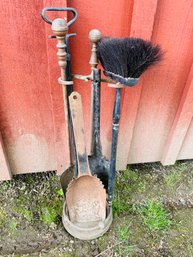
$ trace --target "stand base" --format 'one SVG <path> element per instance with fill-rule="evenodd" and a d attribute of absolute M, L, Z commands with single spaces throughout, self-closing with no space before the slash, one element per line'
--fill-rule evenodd
<path fill-rule="evenodd" d="M 102 236 L 103 234 L 107 232 L 110 227 L 111 224 L 113 219 L 112 211 L 112 207 L 108 207 L 107 205 L 107 216 L 104 222 L 96 222 L 91 224 L 85 223 L 79 223 L 75 224 L 71 222 L 68 215 L 68 211 L 67 207 L 66 202 L 64 202 L 63 213 L 62 219 L 64 227 L 67 231 L 70 234 L 74 237 L 83 240 L 92 240 Z"/>

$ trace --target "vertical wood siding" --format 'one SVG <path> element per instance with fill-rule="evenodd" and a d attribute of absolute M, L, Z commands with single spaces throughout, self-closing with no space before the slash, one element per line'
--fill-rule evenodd
<path fill-rule="evenodd" d="M 0 98 L 0 127 L 12 174 L 52 170 L 63 170 L 69 166 L 69 151 L 66 140 L 66 130 L 64 120 L 64 116 L 62 94 L 61 86 L 58 85 L 57 80 L 60 73 L 57 64 L 55 40 L 48 40 L 47 38 L 51 31 L 39 15 L 44 6 L 65 6 L 65 1 L 38 1 L 40 0 L 30 1 L 18 0 L 12 1 L 2 0 L 0 12 L 1 20 L 1 32 L 3 36 L 0 45 L 0 53 L 1 57 L 0 74 L 1 91 Z"/>
<path fill-rule="evenodd" d="M 193 4 L 191 0 L 183 0 L 179 1 L 171 0 L 135 0 L 130 1 L 124 0 L 100 1 L 75 0 L 68 1 L 67 5 L 77 9 L 79 16 L 75 24 L 70 28 L 70 32 L 76 32 L 77 36 L 71 39 L 72 65 L 73 73 L 84 74 L 89 74 L 90 44 L 88 40 L 89 29 L 99 28 L 105 36 L 126 37 L 130 36 L 140 37 L 160 44 L 165 53 L 165 57 L 161 64 L 148 71 L 142 76 L 141 81 L 136 87 L 122 90 L 122 112 L 118 145 L 118 154 L 117 169 L 124 169 L 127 163 L 135 163 L 161 161 L 165 165 L 172 164 L 178 159 L 188 159 L 193 158 L 192 142 L 193 138 L 193 124 L 192 120 L 193 112 L 192 103 L 193 98 L 192 91 L 193 71 L 192 67 L 193 59 Z M 0 83 L 1 87 L 0 102 L 0 131 L 2 135 L 1 145 L 5 146 L 5 150 L 0 150 L 0 179 L 9 179 L 11 174 L 56 170 L 60 174 L 70 165 L 67 131 L 65 124 L 62 93 L 62 88 L 57 84 L 57 79 L 60 75 L 60 71 L 57 65 L 56 48 L 56 40 L 47 37 L 51 32 L 50 26 L 43 21 L 40 16 L 41 9 L 46 6 L 66 6 L 66 0 L 40 0 L 30 1 L 18 0 L 12 1 L 2 0 L 2 5 L 0 10 L 2 34 L 0 45 Z M 110 157 L 112 111 L 115 94 L 115 90 L 103 83 L 101 102 L 101 132 L 103 151 L 106 156 Z M 90 83 L 75 80 L 75 89 L 82 95 L 88 153 L 90 148 L 90 96 L 91 90 Z"/>

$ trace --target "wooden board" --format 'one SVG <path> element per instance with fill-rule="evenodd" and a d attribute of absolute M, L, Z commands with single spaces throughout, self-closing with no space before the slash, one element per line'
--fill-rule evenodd
<path fill-rule="evenodd" d="M 0 135 L 0 179 L 3 180 L 7 180 L 11 179 L 11 173 L 9 165 L 7 158 L 6 152 L 4 147 L 3 140 L 1 134 Z"/>
<path fill-rule="evenodd" d="M 162 162 L 164 165 L 173 164 L 175 163 L 176 159 L 189 159 L 193 157 L 193 153 L 191 149 L 191 140 L 190 140 L 193 134 L 192 132 L 193 132 L 190 128 L 190 126 L 192 121 L 193 113 L 192 102 L 193 104 L 193 64 L 192 66 L 182 95 L 178 109 L 169 134 L 165 148 L 163 153 Z"/>
<path fill-rule="evenodd" d="M 57 50 L 56 43 L 57 45 L 57 40 L 48 38 L 48 36 L 53 34 L 52 30 L 50 25 L 42 21 L 43 25 L 44 25 L 45 31 L 44 39 L 46 43 L 46 48 L 47 60 L 48 61 L 47 65 L 47 71 L 49 82 L 50 92 L 50 96 L 52 104 L 52 112 L 53 120 L 54 136 L 55 160 L 56 165 L 55 170 L 56 168 L 58 174 L 62 174 L 70 165 L 70 151 L 69 146 L 68 127 L 65 121 L 67 114 L 64 109 L 64 101 L 66 101 L 63 96 L 63 86 L 58 84 L 58 79 L 61 75 L 60 72 L 60 68 L 58 67 Z M 46 0 L 44 3 L 44 7 L 66 7 L 66 0 Z M 63 12 L 51 13 L 48 13 L 48 17 L 52 20 L 56 18 L 61 17 L 59 18 L 67 17 L 67 13 Z"/>
<path fill-rule="evenodd" d="M 115 36 L 120 37 L 125 35 L 129 35 L 133 2 L 131 1 L 120 0 L 120 1 L 113 0 L 109 6 L 109 1 L 89 1 L 83 0 L 81 1 L 75 0 L 68 4 L 77 9 L 79 14 L 78 21 L 71 30 L 71 32 L 77 32 L 77 37 L 72 40 L 72 48 L 71 46 L 72 53 L 73 73 L 82 74 L 90 74 L 90 68 L 89 63 L 91 46 L 88 39 L 88 34 L 90 30 L 96 28 L 100 30 L 104 36 Z M 102 85 L 101 100 L 101 136 L 104 154 L 109 157 L 110 156 L 111 138 L 111 130 L 113 105 L 115 94 L 115 89 L 107 87 L 107 84 L 103 83 Z M 91 85 L 89 81 L 88 83 L 76 80 L 75 83 L 75 90 L 79 92 L 82 96 L 84 116 L 85 118 L 87 147 L 89 153 L 91 136 L 90 119 L 91 115 L 90 104 Z"/>
<path fill-rule="evenodd" d="M 191 47 L 193 35 L 193 15 L 192 17 L 193 8 L 192 1 L 177 1 L 169 0 L 167 1 L 159 1 L 157 8 L 153 30 L 152 41 L 160 44 L 165 53 L 165 57 L 161 64 L 146 73 L 142 93 L 140 99 L 139 107 L 128 160 L 129 163 L 153 162 L 161 160 L 164 150 L 180 101 L 189 74 L 193 59 L 193 48 Z"/>
<path fill-rule="evenodd" d="M 61 88 L 57 83 L 59 72 L 56 59 L 48 59 L 48 51 L 52 57 L 57 51 L 52 47 L 48 46 L 47 37 L 48 36 L 45 30 L 45 23 L 40 16 L 40 12 L 44 5 L 43 1 L 27 1 L 18 0 L 14 1 L 3 1 L 0 12 L 1 18 L 1 25 L 3 37 L 0 44 L 1 60 L 1 73 L 0 77 L 1 81 L 0 112 L 0 128 L 3 136 L 12 174 L 52 170 L 56 170 L 58 165 L 62 166 L 63 170 L 69 166 L 69 156 L 65 153 L 69 153 L 69 149 L 65 150 L 66 134 L 64 119 L 63 104 Z M 65 1 L 54 1 L 54 4 L 64 7 Z M 57 161 L 57 157 L 63 154 L 63 158 Z M 54 65 L 47 66 L 51 61 Z M 57 143 L 60 144 L 60 149 L 57 148 Z M 49 5 L 53 5 L 53 2 L 49 1 Z M 50 43 L 55 45 L 55 41 Z"/>
<path fill-rule="evenodd" d="M 132 88 L 124 89 L 122 93 L 122 106 L 121 113 L 120 128 L 118 146 L 117 165 L 117 169 L 124 169 L 128 162 L 128 157 L 130 160 L 130 148 L 132 140 L 138 111 L 140 102 L 141 92 L 145 86 L 146 80 L 148 79 L 144 75 L 140 80 L 139 84 Z M 157 1 L 153 0 L 145 1 L 138 0 L 140 1 L 134 1 L 134 3 L 132 15 L 132 19 L 130 31 L 130 37 L 137 37 L 142 38 L 146 40 L 151 40 L 152 33 L 154 24 L 154 20 L 157 8 Z M 148 11 L 151 9 L 151 12 Z"/>

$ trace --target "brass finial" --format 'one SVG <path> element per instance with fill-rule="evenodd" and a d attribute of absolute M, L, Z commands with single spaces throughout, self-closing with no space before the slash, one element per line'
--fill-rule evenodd
<path fill-rule="evenodd" d="M 67 63 L 66 60 L 66 52 L 65 50 L 66 46 L 65 41 L 65 37 L 67 33 L 68 30 L 67 21 L 63 19 L 59 18 L 58 18 L 54 20 L 53 20 L 51 29 L 52 27 L 53 32 L 56 37 L 58 41 L 57 45 L 56 45 L 58 49 L 57 55 L 58 57 L 58 64 L 61 69 L 61 78 L 64 82 L 66 79 L 66 71 L 65 73 Z"/>
<path fill-rule="evenodd" d="M 89 37 L 90 41 L 92 44 L 91 55 L 89 63 L 90 63 L 91 67 L 91 69 L 97 68 L 98 63 L 97 54 L 97 44 L 100 40 L 102 38 L 102 34 L 98 29 L 94 29 L 89 32 Z"/>

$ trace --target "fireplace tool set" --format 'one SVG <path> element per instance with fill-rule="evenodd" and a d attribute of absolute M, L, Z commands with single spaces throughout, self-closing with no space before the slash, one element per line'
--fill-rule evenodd
<path fill-rule="evenodd" d="M 85 240 L 93 239 L 103 235 L 109 228 L 113 220 L 112 209 L 112 205 L 116 167 L 116 156 L 120 113 L 121 92 L 122 88 L 128 88 L 136 85 L 141 75 L 146 69 L 160 61 L 162 57 L 162 53 L 160 47 L 142 39 L 134 38 L 119 38 L 102 37 L 100 30 L 94 29 L 89 32 L 89 38 L 92 45 L 90 62 L 91 68 L 91 74 L 87 75 L 72 75 L 71 70 L 70 63 L 69 38 L 77 34 L 68 34 L 68 27 L 72 25 L 77 18 L 77 13 L 75 9 L 71 8 L 65 8 L 49 7 L 43 9 L 41 14 L 44 21 L 50 24 L 54 35 L 50 38 L 57 38 L 58 58 L 58 64 L 61 70 L 61 76 L 57 81 L 62 85 L 65 114 L 67 118 L 66 122 L 68 125 L 71 144 L 70 144 L 73 160 L 72 168 L 65 171 L 61 176 L 61 183 L 65 198 L 62 218 L 64 226 L 69 233 L 75 237 Z M 100 138 L 100 92 L 101 82 L 107 82 L 109 87 L 114 87 L 116 92 L 113 115 L 112 130 L 112 135 L 111 156 L 109 161 L 102 153 L 102 148 Z M 74 92 L 72 87 L 73 83 L 72 79 L 73 77 L 87 81 L 91 81 L 92 91 L 91 99 L 92 105 L 92 131 L 91 156 L 87 155 L 86 149 L 84 124 L 81 95 L 77 92 Z M 68 22 L 64 19 L 60 18 L 49 20 L 45 14 L 50 11 L 63 11 L 73 13 L 73 18 Z M 99 61 L 102 65 L 106 78 L 102 78 L 100 69 L 97 68 Z"/>

